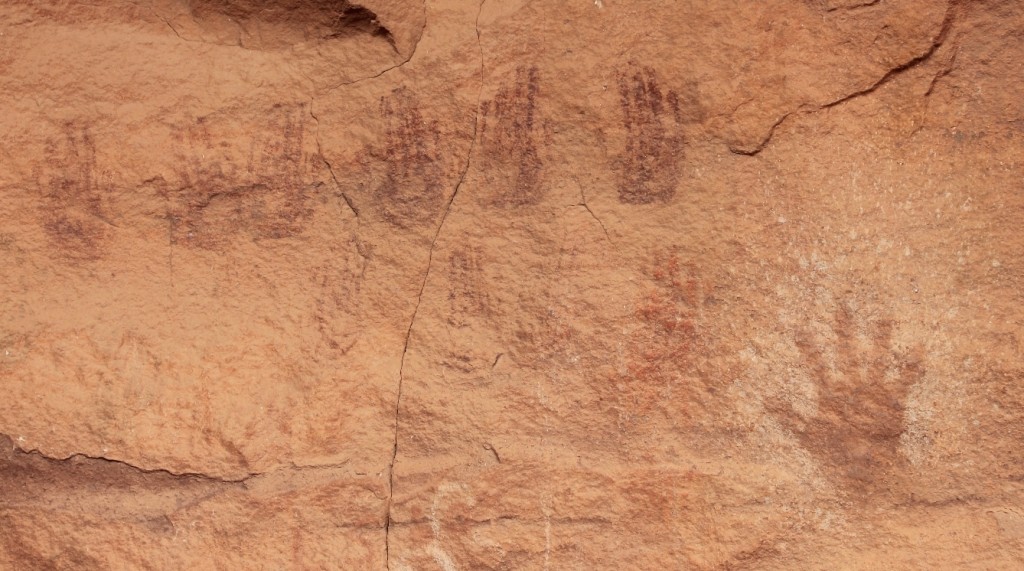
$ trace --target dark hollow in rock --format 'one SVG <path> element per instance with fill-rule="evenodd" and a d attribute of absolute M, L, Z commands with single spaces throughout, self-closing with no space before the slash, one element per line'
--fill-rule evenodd
<path fill-rule="evenodd" d="M 381 24 L 374 12 L 362 6 L 343 0 L 187 0 L 189 12 L 194 20 L 203 28 L 213 32 L 219 39 L 236 38 L 239 45 L 250 49 L 280 50 L 304 43 L 314 43 L 356 36 L 369 36 L 382 39 L 395 48 L 395 42 L 390 30 Z"/>

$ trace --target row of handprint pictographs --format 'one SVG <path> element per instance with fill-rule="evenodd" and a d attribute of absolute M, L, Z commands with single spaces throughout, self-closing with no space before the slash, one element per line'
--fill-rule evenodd
<path fill-rule="evenodd" d="M 480 106 L 478 149 L 473 160 L 487 186 L 481 201 L 491 207 L 514 208 L 538 204 L 546 195 L 546 160 L 544 151 L 551 143 L 551 121 L 543 116 L 540 107 L 543 94 L 541 72 L 536 66 L 522 66 L 515 69 L 491 99 L 483 101 Z M 651 67 L 633 64 L 616 75 L 618 101 L 624 135 L 623 149 L 612 161 L 617 179 L 618 200 L 623 204 L 637 205 L 668 202 L 675 196 L 680 180 L 685 141 L 682 130 L 687 116 L 681 97 L 673 90 L 662 88 L 658 73 Z M 399 87 L 381 98 L 380 112 L 385 125 L 383 143 L 368 147 L 366 155 L 384 163 L 384 174 L 372 190 L 383 218 L 399 227 L 409 226 L 436 217 L 444 202 L 445 182 L 459 165 L 454 164 L 447 138 L 440 136 L 438 121 L 426 118 L 420 96 L 407 87 Z"/>
<path fill-rule="evenodd" d="M 41 199 L 40 222 L 59 256 L 77 262 L 98 260 L 105 255 L 118 218 L 118 201 L 128 194 L 140 196 L 149 191 L 164 204 L 164 214 L 170 225 L 170 241 L 174 244 L 195 247 L 215 247 L 242 233 L 253 238 L 281 238 L 297 234 L 311 211 L 310 198 L 323 177 L 315 172 L 322 161 L 305 149 L 307 109 L 302 105 L 274 105 L 253 122 L 244 124 L 227 115 L 200 116 L 174 130 L 174 175 L 151 177 L 137 190 L 127 194 L 108 171 L 97 165 L 98 143 L 93 127 L 85 121 L 68 121 L 59 134 L 48 138 L 44 145 L 44 161 L 36 170 L 35 176 Z"/>
<path fill-rule="evenodd" d="M 229 116 L 200 117 L 176 130 L 179 148 L 177 180 L 158 181 L 159 192 L 167 197 L 172 242 L 180 244 L 211 247 L 242 231 L 257 237 L 285 237 L 298 233 L 310 210 L 309 196 L 317 182 L 313 172 L 322 161 L 305 149 L 307 110 L 303 105 L 273 105 L 252 134 L 238 133 L 252 139 L 248 158 L 224 151 L 237 127 Z M 382 144 L 368 146 L 365 155 L 382 163 L 384 170 L 370 188 L 383 219 L 402 228 L 433 218 L 442 209 L 446 184 L 456 166 L 450 142 L 442 135 L 438 121 L 426 116 L 419 94 L 401 86 L 380 99 L 380 113 L 384 123 Z M 491 207 L 512 208 L 541 203 L 546 193 L 544 148 L 551 144 L 550 123 L 540 113 L 541 73 L 536 66 L 518 67 L 492 98 L 481 103 L 477 160 L 487 186 L 483 202 Z M 674 90 L 661 88 L 658 74 L 650 67 L 633 65 L 617 75 L 619 104 L 625 137 L 623 149 L 614 159 L 619 202 L 633 205 L 667 202 L 673 198 L 679 183 L 684 144 L 682 103 Z M 68 123 L 60 136 L 50 138 L 45 146 L 46 162 L 38 173 L 45 202 L 43 226 L 67 256 L 80 259 L 100 258 L 110 226 L 96 159 L 96 140 L 87 124 Z"/>
<path fill-rule="evenodd" d="M 246 234 L 255 239 L 289 237 L 301 232 L 304 220 L 311 214 L 310 198 L 318 183 L 312 173 L 320 163 L 305 149 L 308 112 L 305 106 L 276 104 L 260 116 L 255 126 L 237 126 L 232 118 L 219 116 L 201 117 L 175 133 L 182 153 L 178 156 L 176 181 L 165 185 L 161 192 L 166 195 L 172 243 L 189 246 L 213 247 L 238 234 Z M 249 141 L 247 152 L 240 152 L 236 140 Z"/>

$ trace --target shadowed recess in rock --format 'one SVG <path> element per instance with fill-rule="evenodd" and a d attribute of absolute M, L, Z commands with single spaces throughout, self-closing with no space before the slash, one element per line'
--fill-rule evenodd
<path fill-rule="evenodd" d="M 183 7 L 213 43 L 235 44 L 249 49 L 270 50 L 286 50 L 299 44 L 324 42 L 341 38 L 360 36 L 384 40 L 395 50 L 395 41 L 391 31 L 380 22 L 376 14 L 368 8 L 342 0 L 187 0 Z"/>

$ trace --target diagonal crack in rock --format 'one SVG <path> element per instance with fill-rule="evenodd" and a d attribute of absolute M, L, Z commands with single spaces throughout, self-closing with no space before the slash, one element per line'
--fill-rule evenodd
<path fill-rule="evenodd" d="M 750 146 L 730 145 L 730 149 L 733 153 L 751 156 L 757 155 L 768 145 L 777 129 L 791 117 L 798 114 L 809 115 L 844 104 L 852 100 L 869 95 L 904 73 L 930 60 L 943 45 L 950 36 L 956 21 L 963 0 L 949 0 L 942 23 L 928 48 L 916 56 L 890 69 L 877 80 L 868 86 L 843 96 L 833 101 L 818 105 L 804 104 L 791 111 L 786 112 L 776 120 L 762 140 Z M 943 74 L 948 73 L 947 69 Z"/>

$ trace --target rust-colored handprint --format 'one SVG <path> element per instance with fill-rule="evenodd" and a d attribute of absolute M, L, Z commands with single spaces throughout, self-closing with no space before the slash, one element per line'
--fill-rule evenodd
<path fill-rule="evenodd" d="M 681 130 L 683 119 L 678 95 L 672 90 L 662 91 L 657 74 L 651 67 L 636 67 L 619 76 L 620 103 L 626 134 L 625 151 L 619 165 L 619 201 L 628 204 L 648 204 L 658 202 L 667 202 L 674 197 L 680 178 L 680 165 L 683 155 L 684 141 Z"/>
<path fill-rule="evenodd" d="M 410 227 L 431 219 L 439 212 L 442 203 L 445 171 L 441 150 L 440 133 L 437 121 L 428 121 L 422 114 L 418 97 L 410 90 L 400 87 L 381 99 L 381 113 L 386 123 L 385 140 L 382 148 L 370 152 L 385 163 L 384 181 L 377 189 L 377 203 L 381 216 L 390 223 L 399 227 Z"/>
<path fill-rule="evenodd" d="M 74 123 L 66 123 L 62 137 L 48 139 L 45 149 L 46 163 L 41 175 L 41 184 L 46 204 L 42 213 L 43 225 L 55 246 L 55 250 L 66 258 L 79 261 L 97 260 L 103 253 L 103 244 L 107 236 L 109 224 L 104 216 L 96 163 L 96 145 L 93 136 L 88 128 Z"/>
<path fill-rule="evenodd" d="M 312 213 L 308 197 L 318 181 L 307 179 L 313 162 L 305 151 L 305 121 L 309 114 L 303 105 L 274 105 L 262 116 L 259 124 L 247 127 L 255 132 L 247 153 L 226 143 L 239 128 L 230 118 L 215 116 L 199 118 L 180 133 L 179 137 L 188 150 L 182 155 L 178 187 L 168 193 L 172 241 L 177 244 L 202 247 L 215 247 L 244 232 L 256 239 L 272 239 L 289 237 L 301 233 L 305 219 Z"/>
<path fill-rule="evenodd" d="M 876 490 L 894 471 L 902 461 L 899 451 L 900 438 L 906 428 L 904 414 L 910 389 L 924 376 L 925 366 L 920 351 L 900 352 L 894 348 L 892 339 L 895 323 L 892 319 L 872 319 L 861 316 L 849 306 L 843 305 L 834 311 L 830 324 L 834 339 L 816 338 L 808 329 L 797 333 L 796 344 L 817 388 L 818 396 L 817 412 L 807 417 L 783 403 L 773 402 L 770 406 L 779 422 L 796 436 L 803 446 L 845 485 L 857 491 Z M 824 347 L 825 343 L 834 343 L 835 364 L 828 363 Z"/>
<path fill-rule="evenodd" d="M 643 419 L 657 409 L 674 408 L 681 403 L 692 402 L 704 389 L 704 382 L 696 370 L 706 350 L 700 318 L 709 291 L 707 282 L 698 275 L 696 267 L 682 263 L 677 254 L 661 254 L 656 257 L 649 286 L 636 304 L 634 312 L 638 325 L 631 334 L 626 348 L 624 370 L 612 378 L 600 391 L 606 404 L 617 407 L 621 423 L 623 418 Z"/>
<path fill-rule="evenodd" d="M 539 71 L 534 66 L 517 68 L 514 77 L 500 88 L 493 100 L 485 102 L 482 106 L 481 141 L 483 168 L 489 189 L 488 195 L 492 205 L 510 207 L 537 204 L 543 197 L 542 179 L 543 164 L 538 151 L 537 134 L 540 128 L 540 120 L 537 114 L 537 99 L 539 92 Z"/>
<path fill-rule="evenodd" d="M 449 291 L 448 295 L 449 303 L 448 323 L 454 326 L 461 327 L 469 325 L 473 319 L 481 317 L 487 313 L 489 305 L 487 291 L 483 283 L 483 264 L 482 255 L 479 248 L 469 247 L 459 247 L 451 253 L 448 264 Z"/>

